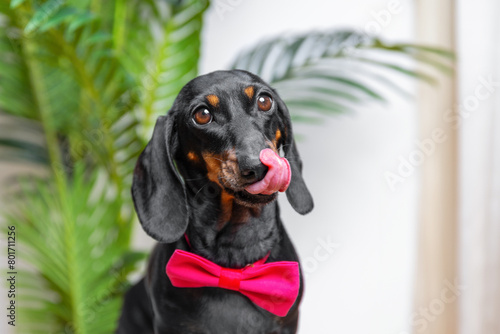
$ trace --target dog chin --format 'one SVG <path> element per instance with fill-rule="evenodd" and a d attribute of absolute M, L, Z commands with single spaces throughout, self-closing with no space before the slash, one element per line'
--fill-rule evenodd
<path fill-rule="evenodd" d="M 268 204 L 272 202 L 277 199 L 278 191 L 270 195 L 258 194 L 252 194 L 246 191 L 245 188 L 247 185 L 243 184 L 239 184 L 235 182 L 227 182 L 231 178 L 226 177 L 224 178 L 220 178 L 220 183 L 225 191 L 230 194 L 234 196 L 235 202 L 240 205 L 252 208 L 258 208 Z"/>
<path fill-rule="evenodd" d="M 234 192 L 234 198 L 236 202 L 241 205 L 254 208 L 263 206 L 268 204 L 274 201 L 277 197 L 277 192 L 270 195 L 256 194 L 251 194 L 244 190 L 240 191 Z"/>

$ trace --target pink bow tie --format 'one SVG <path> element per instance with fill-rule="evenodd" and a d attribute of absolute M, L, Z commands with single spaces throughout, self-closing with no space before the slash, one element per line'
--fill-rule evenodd
<path fill-rule="evenodd" d="M 204 258 L 189 252 L 177 249 L 172 256 L 166 266 L 166 272 L 173 286 L 181 288 L 186 287 L 192 288 L 203 287 L 218 287 L 231 290 L 238 291 L 260 307 L 280 317 L 286 316 L 296 299 L 299 291 L 300 279 L 298 263 L 286 261 L 266 263 L 267 257 L 243 268 L 239 269 L 224 268 Z"/>

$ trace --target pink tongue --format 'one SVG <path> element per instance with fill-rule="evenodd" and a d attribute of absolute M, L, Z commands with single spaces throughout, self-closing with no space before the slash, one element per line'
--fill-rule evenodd
<path fill-rule="evenodd" d="M 288 188 L 291 178 L 291 171 L 289 163 L 286 158 L 282 158 L 272 150 L 267 148 L 260 152 L 260 159 L 262 163 L 268 167 L 268 171 L 263 179 L 245 188 L 246 191 L 252 194 L 259 194 L 270 195 L 278 191 L 283 192 Z"/>

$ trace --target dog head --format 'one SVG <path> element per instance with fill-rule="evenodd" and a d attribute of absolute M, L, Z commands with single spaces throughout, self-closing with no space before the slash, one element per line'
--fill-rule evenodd
<path fill-rule="evenodd" d="M 312 198 L 301 175 L 302 165 L 293 137 L 291 121 L 287 107 L 276 92 L 257 76 L 245 71 L 235 70 L 214 72 L 195 78 L 183 87 L 167 115 L 159 117 L 155 126 L 152 138 L 139 158 L 134 173 L 132 193 L 137 213 L 145 231 L 160 242 L 172 242 L 180 238 L 186 229 L 190 214 L 188 196 L 197 194 L 208 184 L 215 187 L 222 205 L 229 200 L 248 207 L 261 207 L 275 200 L 277 192 L 250 193 L 248 187 L 264 179 L 269 172 L 262 160 L 261 153 L 264 149 L 271 149 L 277 157 L 281 149 L 289 163 L 291 171 L 291 179 L 286 192 L 288 200 L 294 209 L 301 214 L 309 213 L 313 207 Z"/>

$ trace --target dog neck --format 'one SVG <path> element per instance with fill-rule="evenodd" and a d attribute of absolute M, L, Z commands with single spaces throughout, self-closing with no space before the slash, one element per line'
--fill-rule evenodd
<path fill-rule="evenodd" d="M 277 243 L 279 234 L 279 209 L 276 201 L 259 207 L 249 207 L 239 204 L 230 198 L 231 196 L 223 191 L 207 192 L 201 196 L 198 189 L 198 196 L 187 196 L 193 199 L 189 206 L 194 209 L 190 216 L 187 234 L 191 244 L 192 251 L 223 267 L 240 268 L 252 263 L 266 256 Z"/>

